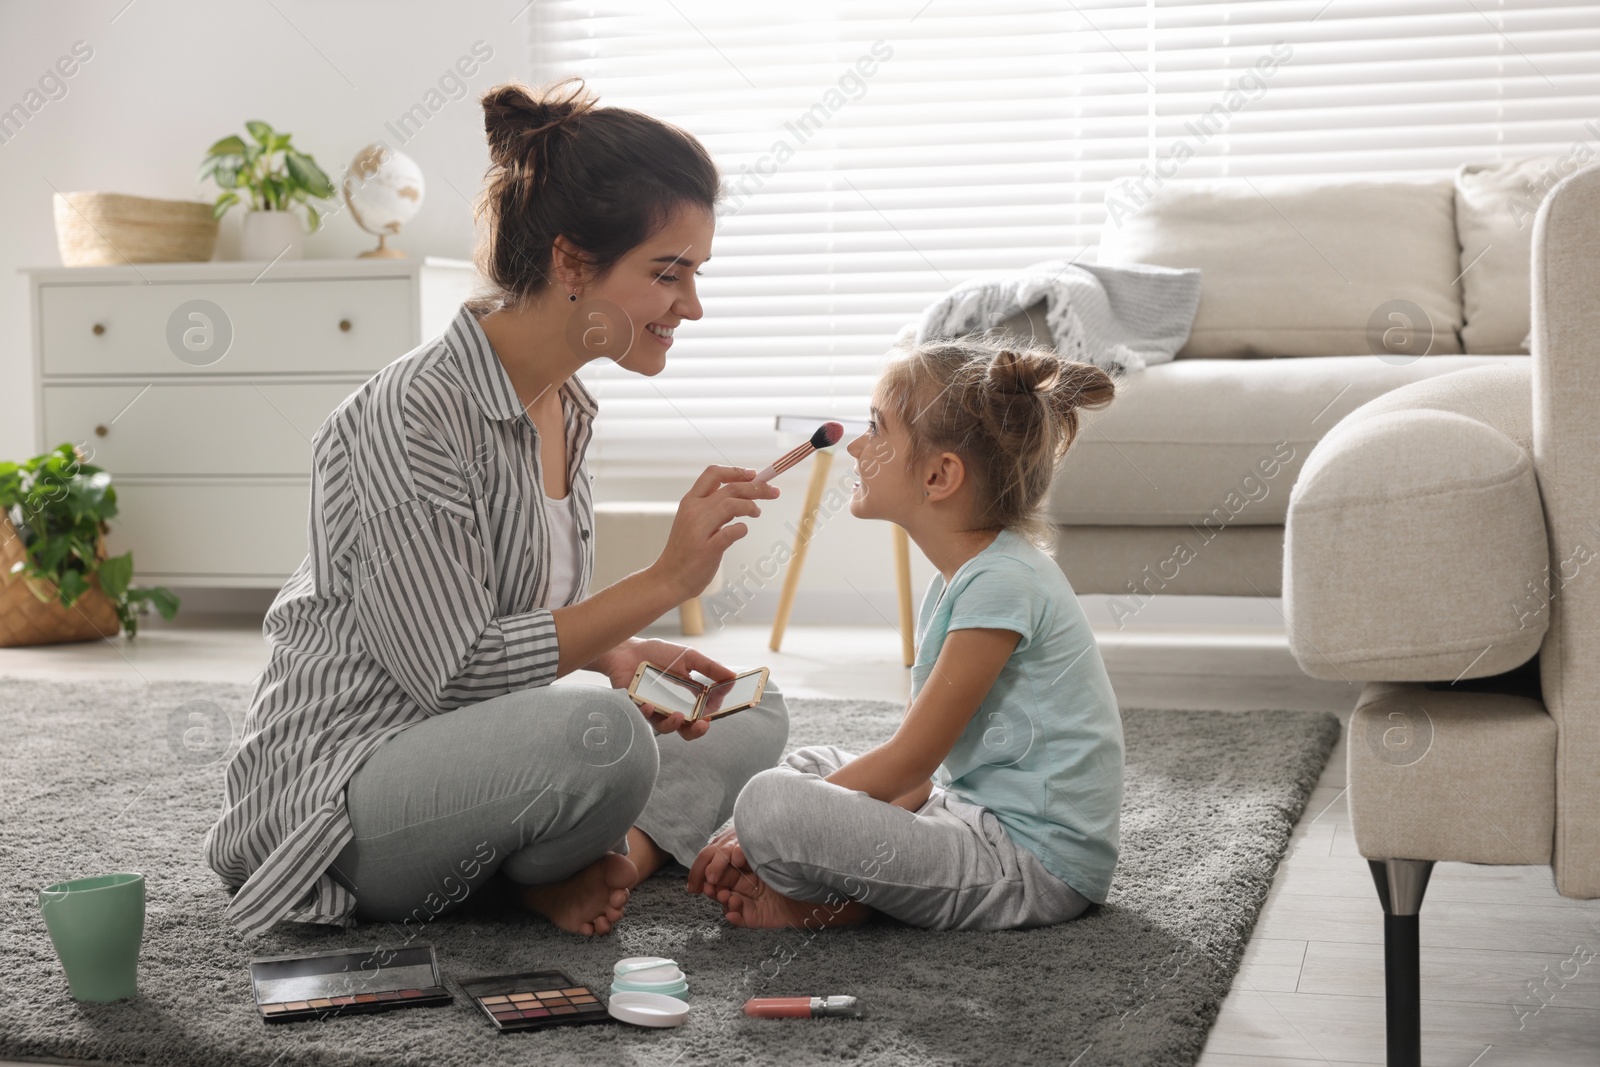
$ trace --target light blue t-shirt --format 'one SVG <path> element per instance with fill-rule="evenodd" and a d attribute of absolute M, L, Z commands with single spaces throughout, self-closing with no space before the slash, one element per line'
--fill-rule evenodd
<path fill-rule="evenodd" d="M 1031 850 L 1048 870 L 1090 900 L 1105 902 L 1119 849 L 1119 817 L 1123 790 L 1124 742 L 1118 705 L 1088 620 L 1064 574 L 1047 553 L 1008 529 L 957 570 L 948 586 L 936 573 L 919 610 L 917 653 L 912 676 L 913 700 L 929 677 L 949 630 L 993 627 L 1022 635 L 996 681 L 935 776 L 935 782 L 961 798 L 991 810 L 1017 843 Z"/>

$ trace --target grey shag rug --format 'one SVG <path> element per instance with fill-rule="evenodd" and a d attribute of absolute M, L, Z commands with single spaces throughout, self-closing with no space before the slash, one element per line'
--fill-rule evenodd
<path fill-rule="evenodd" d="M 820 932 L 738 930 L 725 925 L 715 904 L 682 891 L 682 868 L 670 868 L 639 887 L 617 932 L 595 940 L 562 933 L 486 887 L 426 932 L 457 999 L 453 1005 L 268 1027 L 253 1008 L 246 964 L 250 957 L 397 944 L 393 929 L 369 925 L 348 930 L 287 924 L 246 945 L 222 921 L 228 893 L 202 860 L 200 843 L 220 804 L 223 762 L 209 760 L 190 713 L 211 702 L 240 725 L 250 695 L 248 686 L 190 683 L 51 683 L 0 678 L 0 882 L 4 889 L 0 974 L 0 1058 L 148 1065 L 336 1065 L 624 1064 L 648 1067 L 700 1064 L 1190 1064 L 1197 1058 L 1227 990 L 1293 827 L 1338 735 L 1333 715 L 1282 711 L 1218 712 L 1124 710 L 1128 761 L 1121 858 L 1108 903 L 1058 927 L 995 933 L 931 933 L 879 919 L 862 927 Z M 460 979 L 555 965 L 603 991 L 615 960 L 640 953 L 674 957 L 690 978 L 691 1022 L 677 1030 L 645 1030 L 617 1024 L 499 1035 L 455 985 Z M 73 1003 L 35 902 L 38 889 L 58 879 L 117 871 L 144 872 L 149 900 L 137 998 L 104 1005 Z M 891 735 L 901 709 L 886 702 L 792 700 L 791 745 L 832 742 L 860 751 Z M 862 1020 L 764 1021 L 742 1017 L 739 1008 L 750 995 L 855 994 L 869 1011 Z"/>

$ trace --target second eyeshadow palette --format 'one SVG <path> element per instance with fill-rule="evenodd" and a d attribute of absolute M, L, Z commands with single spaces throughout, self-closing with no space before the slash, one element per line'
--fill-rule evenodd
<path fill-rule="evenodd" d="M 462 981 L 460 985 L 500 1031 L 518 1031 L 552 1026 L 607 1022 L 614 1022 L 597 993 L 562 971 L 551 969 L 501 976 L 494 976 Z"/>

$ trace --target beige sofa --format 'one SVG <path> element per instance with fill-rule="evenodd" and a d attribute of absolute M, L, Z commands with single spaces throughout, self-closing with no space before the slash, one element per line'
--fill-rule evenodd
<path fill-rule="evenodd" d="M 1544 186 L 1570 166 L 1565 160 L 1540 158 L 1415 179 L 1229 179 L 1170 182 L 1150 193 L 1131 215 L 1119 210 L 1103 229 L 1097 257 L 1103 262 L 1201 268 L 1202 294 L 1190 340 L 1174 360 L 1126 376 L 1120 398 L 1106 410 L 1087 414 L 1083 432 L 1059 470 L 1047 507 L 1058 534 L 1057 558 L 1078 593 L 1114 594 L 1111 611 L 1133 613 L 1153 594 L 1279 595 L 1288 494 L 1310 450 L 1336 423 L 1362 405 L 1398 387 L 1472 367 L 1525 365 L 1531 220 Z M 1041 306 L 1001 323 L 1001 328 L 1048 339 Z M 1115 186 L 1110 194 L 1127 204 L 1129 189 Z"/>
<path fill-rule="evenodd" d="M 1348 731 L 1349 806 L 1357 847 L 1369 860 L 1385 916 L 1389 1064 L 1420 1063 L 1418 921 L 1423 895 L 1434 861 L 1552 866 L 1557 891 L 1571 898 L 1600 898 L 1600 433 L 1600 166 L 1573 173 L 1549 194 L 1533 225 L 1531 267 L 1532 357 L 1522 365 L 1464 370 L 1390 392 L 1341 419 L 1312 450 L 1288 499 L 1283 591 L 1292 651 L 1303 669 L 1314 677 L 1365 682 Z"/>

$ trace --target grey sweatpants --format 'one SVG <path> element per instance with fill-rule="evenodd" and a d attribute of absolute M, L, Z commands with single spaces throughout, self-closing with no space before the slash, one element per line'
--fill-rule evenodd
<path fill-rule="evenodd" d="M 989 930 L 1045 925 L 1076 918 L 1091 902 L 1049 872 L 1031 851 L 1014 843 L 994 814 L 937 788 L 915 813 L 824 780 L 855 756 L 830 745 L 798 749 L 778 766 L 753 776 L 739 795 L 734 809 L 734 828 L 747 861 L 762 880 L 783 895 L 837 911 L 847 897 L 915 926 L 940 929 Z"/>
<path fill-rule="evenodd" d="M 681 863 L 690 865 L 713 832 L 729 818 L 739 791 L 753 774 L 776 763 L 785 746 L 789 722 L 782 692 L 769 682 L 759 706 L 713 722 L 705 736 L 688 742 L 675 734 L 657 735 L 623 690 L 589 685 L 548 686 L 513 692 L 432 718 L 405 730 L 380 746 L 348 782 L 345 801 L 356 836 L 336 857 L 329 873 L 356 895 L 358 920 L 423 923 L 458 906 L 496 870 L 522 885 L 564 880 L 611 851 L 626 852 L 626 832 L 636 825 Z"/>

